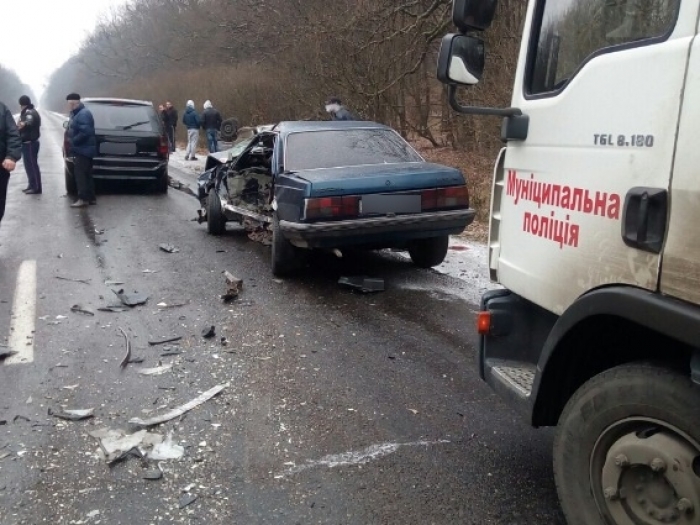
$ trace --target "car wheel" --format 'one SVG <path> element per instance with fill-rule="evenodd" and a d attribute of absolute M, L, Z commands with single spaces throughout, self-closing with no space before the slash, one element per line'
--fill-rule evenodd
<path fill-rule="evenodd" d="M 234 118 L 230 118 L 222 122 L 220 130 L 220 136 L 222 140 L 226 141 L 230 141 L 235 140 L 237 134 L 238 128 L 238 120 Z"/>
<path fill-rule="evenodd" d="M 580 387 L 567 404 L 560 418 L 554 445 L 554 475 L 561 503 L 569 525 L 619 525 L 637 523 L 695 523 L 693 516 L 700 507 L 700 415 L 697 408 L 700 388 L 693 384 L 688 374 L 649 364 L 629 364 L 603 372 Z"/>
<path fill-rule="evenodd" d="M 292 245 L 283 235 L 280 230 L 279 219 L 275 213 L 272 220 L 272 234 L 271 261 L 272 271 L 273 275 L 278 277 L 287 276 L 300 269 L 305 258 L 302 250 Z"/>
<path fill-rule="evenodd" d="M 159 194 L 164 194 L 168 192 L 169 182 L 169 178 L 167 173 L 165 173 L 156 180 L 155 185 L 155 192 Z"/>
<path fill-rule="evenodd" d="M 446 256 L 448 248 L 449 240 L 448 236 L 437 237 L 422 239 L 418 239 L 411 242 L 408 247 L 409 254 L 414 264 L 422 268 L 429 268 L 441 264 L 444 260 Z"/>
<path fill-rule="evenodd" d="M 226 229 L 226 218 L 223 211 L 220 198 L 214 188 L 209 192 L 207 206 L 207 231 L 213 235 L 222 235 Z"/>
<path fill-rule="evenodd" d="M 77 194 L 77 186 L 76 181 L 74 175 L 67 169 L 69 168 L 64 168 L 65 184 L 66 191 L 68 195 L 73 196 Z"/>

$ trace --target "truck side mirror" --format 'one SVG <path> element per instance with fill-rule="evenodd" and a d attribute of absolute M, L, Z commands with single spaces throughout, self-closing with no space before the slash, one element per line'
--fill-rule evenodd
<path fill-rule="evenodd" d="M 439 53 L 437 78 L 445 84 L 477 85 L 483 75 L 485 60 L 485 46 L 484 41 L 476 37 L 454 34 L 448 34 L 443 38 Z"/>
<path fill-rule="evenodd" d="M 498 1 L 496 0 L 454 0 L 453 5 L 453 23 L 463 32 L 474 30 L 482 31 L 487 29 L 491 24 L 494 18 Z"/>

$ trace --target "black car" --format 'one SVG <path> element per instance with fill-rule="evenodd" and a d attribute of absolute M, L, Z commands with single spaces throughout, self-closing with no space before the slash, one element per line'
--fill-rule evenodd
<path fill-rule="evenodd" d="M 98 154 L 93 163 L 93 177 L 97 180 L 132 182 L 149 182 L 155 185 L 155 190 L 160 193 L 168 192 L 168 165 L 169 149 L 167 135 L 157 112 L 151 102 L 135 100 L 108 98 L 88 98 L 81 100 L 94 116 Z M 64 140 L 65 179 L 67 194 L 74 195 L 77 191 L 73 168 L 73 160 L 68 154 L 67 136 Z"/>

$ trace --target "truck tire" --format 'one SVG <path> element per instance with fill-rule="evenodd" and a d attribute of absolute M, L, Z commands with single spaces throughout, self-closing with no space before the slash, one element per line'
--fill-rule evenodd
<path fill-rule="evenodd" d="M 272 221 L 271 267 L 273 275 L 279 277 L 289 276 L 300 269 L 304 260 L 304 255 L 301 249 L 295 247 L 284 237 L 280 230 L 279 220 L 275 212 Z"/>
<path fill-rule="evenodd" d="M 68 195 L 73 196 L 77 195 L 77 186 L 76 181 L 74 175 L 70 173 L 70 171 L 66 168 L 64 168 L 65 184 L 66 191 Z"/>
<path fill-rule="evenodd" d="M 560 500 L 569 525 L 625 525 L 635 523 L 696 523 L 700 505 L 700 387 L 693 384 L 689 376 L 660 366 L 636 363 L 617 367 L 599 374 L 580 387 L 567 404 L 560 418 L 554 444 L 554 474 Z"/>
<path fill-rule="evenodd" d="M 224 141 L 231 141 L 235 140 L 237 135 L 238 129 L 238 120 L 234 118 L 231 118 L 223 121 L 220 130 L 220 138 Z"/>
<path fill-rule="evenodd" d="M 408 249 L 409 254 L 414 264 L 422 268 L 429 268 L 441 264 L 444 260 L 448 250 L 449 240 L 448 236 L 435 237 L 415 240 L 409 244 Z"/>
<path fill-rule="evenodd" d="M 223 211 L 220 198 L 215 189 L 213 187 L 208 194 L 207 205 L 207 229 L 208 233 L 218 236 L 223 234 L 226 229 L 226 218 Z"/>

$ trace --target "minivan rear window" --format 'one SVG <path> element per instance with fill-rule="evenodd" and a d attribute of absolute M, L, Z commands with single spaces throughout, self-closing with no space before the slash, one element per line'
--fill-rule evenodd
<path fill-rule="evenodd" d="M 159 119 L 155 111 L 152 107 L 140 105 L 95 103 L 85 103 L 86 107 L 90 110 L 94 118 L 96 129 L 106 130 L 159 131 L 160 127 Z"/>

